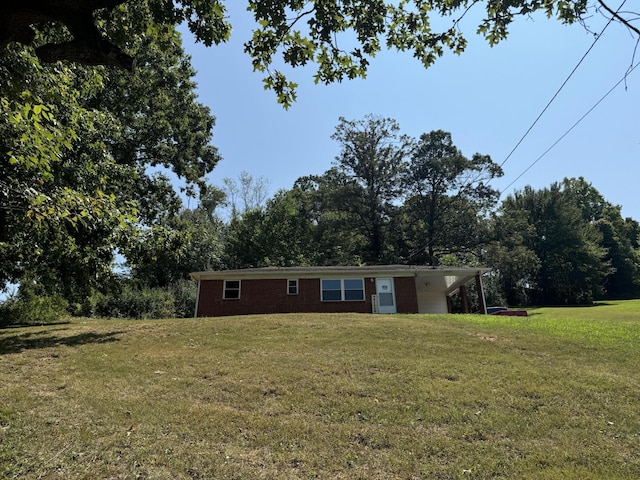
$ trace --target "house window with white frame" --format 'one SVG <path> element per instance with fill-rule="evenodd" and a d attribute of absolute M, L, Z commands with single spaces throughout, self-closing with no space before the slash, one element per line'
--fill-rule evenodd
<path fill-rule="evenodd" d="M 290 295 L 297 295 L 298 293 L 298 280 L 296 279 L 288 279 L 287 282 L 287 294 Z"/>
<path fill-rule="evenodd" d="M 225 280 L 224 283 L 223 299 L 240 299 L 240 280 Z"/>
<path fill-rule="evenodd" d="M 321 301 L 364 301 L 364 281 L 361 277 L 357 279 L 321 279 Z"/>

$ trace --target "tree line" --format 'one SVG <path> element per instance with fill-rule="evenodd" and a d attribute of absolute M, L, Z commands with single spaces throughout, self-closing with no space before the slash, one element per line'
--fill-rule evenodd
<path fill-rule="evenodd" d="M 330 169 L 321 175 L 301 177 L 290 190 L 281 190 L 262 207 L 250 210 L 231 220 L 227 227 L 227 241 L 223 250 L 224 268 L 309 265 L 407 264 L 471 266 L 488 266 L 494 269 L 488 278 L 490 303 L 515 305 L 542 304 L 551 305 L 588 304 L 598 299 L 637 297 L 640 293 L 640 225 L 636 220 L 622 217 L 620 206 L 611 204 L 584 178 L 567 178 L 539 191 L 529 186 L 499 201 L 499 193 L 492 185 L 492 180 L 502 175 L 502 170 L 488 155 L 476 154 L 467 159 L 453 143 L 451 134 L 440 130 L 428 132 L 413 140 L 400 134 L 395 120 L 370 116 L 358 121 L 340 120 L 333 138 L 341 144 L 341 152 Z"/>
<path fill-rule="evenodd" d="M 454 144 L 450 133 L 440 130 L 428 132 L 415 139 L 402 134 L 397 121 L 369 114 L 361 120 L 340 119 L 332 138 L 340 145 L 340 152 L 326 173 L 298 178 L 290 189 L 282 189 L 267 199 L 267 180 L 243 172 L 237 180 L 227 178 L 220 187 L 202 184 L 195 208 L 186 208 L 166 176 L 156 172 L 146 179 L 149 187 L 137 202 L 138 220 L 123 231 L 93 230 L 93 236 L 82 228 L 57 230 L 52 227 L 27 242 L 46 241 L 34 264 L 25 263 L 14 308 L 30 302 L 46 314 L 42 298 L 48 298 L 61 309 L 80 315 L 136 317 L 153 316 L 192 316 L 196 286 L 188 280 L 192 271 L 282 266 L 405 264 L 493 267 L 487 281 L 488 303 L 514 305 L 542 304 L 549 305 L 588 304 L 599 299 L 637 297 L 640 293 L 640 223 L 622 216 L 620 207 L 610 203 L 584 178 L 567 178 L 539 191 L 528 186 L 499 202 L 500 194 L 491 184 L 503 171 L 488 155 L 477 153 L 468 158 Z M 115 268 L 114 232 L 119 256 L 125 259 L 125 270 Z M 63 238 L 76 245 L 62 252 L 58 247 Z M 93 253 L 90 261 L 79 255 L 83 246 Z"/>
<path fill-rule="evenodd" d="M 638 295 L 638 224 L 632 219 L 621 219 L 620 208 L 607 202 L 584 179 L 568 179 L 540 191 L 527 188 L 498 204 L 499 195 L 490 182 L 503 173 L 488 155 L 476 154 L 466 158 L 454 145 L 449 132 L 431 131 L 414 140 L 402 134 L 395 120 L 371 116 L 357 120 L 339 119 L 333 138 L 342 148 L 332 167 L 322 175 L 306 176 L 264 202 L 264 185 L 249 175 L 221 186 L 210 186 L 205 179 L 221 158 L 213 143 L 214 115 L 196 99 L 194 72 L 176 26 L 183 22 L 205 45 L 225 41 L 230 32 L 223 1 L 154 2 L 60 0 L 57 13 L 42 0 L 0 6 L 0 85 L 0 287 L 20 285 L 16 295 L 3 307 L 9 318 L 54 315 L 61 310 L 80 315 L 186 315 L 194 286 L 187 281 L 189 271 L 253 266 L 399 263 L 481 265 L 493 266 L 497 302 L 579 303 L 606 296 Z M 301 2 L 248 2 L 257 26 L 246 47 L 256 69 L 266 73 L 265 83 L 285 106 L 295 99 L 294 86 L 272 64 L 278 56 L 292 68 L 313 61 L 317 67 L 316 80 L 328 83 L 365 74 L 368 61 L 383 45 L 412 50 L 428 67 L 446 47 L 461 52 L 465 41 L 457 29 L 431 32 L 428 15 L 465 15 L 466 6 L 434 1 L 434 10 L 412 8 L 420 3 L 316 2 L 310 11 Z M 540 9 L 567 22 L 582 21 L 589 13 L 585 2 L 519 2 L 497 5 L 485 2 L 490 14 L 480 30 L 492 43 L 506 37 L 506 27 L 515 17 Z M 334 49 L 336 34 L 356 31 L 360 46 L 349 53 Z M 183 181 L 182 193 L 159 171 L 169 170 Z M 180 194 L 192 197 L 197 206 L 185 209 Z M 631 29 L 629 21 L 616 14 L 614 18 Z M 116 260 L 125 259 L 125 270 L 117 268 Z M 227 219 L 220 216 L 222 207 L 231 213 Z"/>

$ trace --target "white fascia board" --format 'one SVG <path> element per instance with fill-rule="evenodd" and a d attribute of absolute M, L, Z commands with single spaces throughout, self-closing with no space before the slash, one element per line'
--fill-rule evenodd
<path fill-rule="evenodd" d="M 339 266 L 335 267 L 284 267 L 214 271 L 194 272 L 190 274 L 191 278 L 198 281 L 203 280 L 217 280 L 236 279 L 240 280 L 251 279 L 283 279 L 306 278 L 344 278 L 353 277 L 357 278 L 388 277 L 441 277 L 445 276 L 466 277 L 467 282 L 478 274 L 483 274 L 492 270 L 488 268 L 449 268 L 445 267 L 435 268 L 420 266 L 374 266 L 358 267 Z"/>

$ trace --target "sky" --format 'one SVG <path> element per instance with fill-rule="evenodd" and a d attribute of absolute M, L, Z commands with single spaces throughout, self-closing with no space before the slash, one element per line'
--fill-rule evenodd
<path fill-rule="evenodd" d="M 197 71 L 198 100 L 209 107 L 216 120 L 212 141 L 224 158 L 207 178 L 220 187 L 224 177 L 237 178 L 242 170 L 268 181 L 271 195 L 280 188 L 289 189 L 300 176 L 325 173 L 340 152 L 340 145 L 330 138 L 341 117 L 357 121 L 369 113 L 397 120 L 403 133 L 414 137 L 438 129 L 450 132 L 456 146 L 469 158 L 475 153 L 490 155 L 495 162 L 503 164 L 505 175 L 492 183 L 505 196 L 528 185 L 540 190 L 567 177 L 584 177 L 611 203 L 622 206 L 622 215 L 640 221 L 640 169 L 637 162 L 640 154 L 640 68 L 633 72 L 545 156 L 539 158 L 615 85 L 622 79 L 634 60 L 635 40 L 621 24 L 611 23 L 551 105 L 512 155 L 508 156 L 593 43 L 595 37 L 579 25 L 565 26 L 541 15 L 520 19 L 510 28 L 509 38 L 493 48 L 481 37 L 475 34 L 476 24 L 468 22 L 462 27 L 470 43 L 462 55 L 447 54 L 427 70 L 409 54 L 386 50 L 372 60 L 367 78 L 327 86 L 314 84 L 312 68 L 284 70 L 298 85 L 298 101 L 287 111 L 277 104 L 275 93 L 263 89 L 261 73 L 252 71 L 250 58 L 243 52 L 243 43 L 249 38 L 253 20 L 244 9 L 244 2 L 229 2 L 233 32 L 229 43 L 208 48 L 194 42 L 188 32 L 183 32 L 183 45 Z M 587 22 L 591 30 L 600 33 L 607 20 L 596 14 Z"/>

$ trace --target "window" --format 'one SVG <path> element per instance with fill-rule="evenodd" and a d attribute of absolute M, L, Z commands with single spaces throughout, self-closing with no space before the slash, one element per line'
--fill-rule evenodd
<path fill-rule="evenodd" d="M 240 280 L 224 280 L 224 288 L 223 299 L 240 299 Z"/>
<path fill-rule="evenodd" d="M 322 301 L 338 301 L 342 300 L 342 293 L 341 280 L 321 280 L 322 296 Z"/>
<path fill-rule="evenodd" d="M 364 283 L 363 279 L 321 279 L 321 297 L 322 301 L 364 301 Z"/>
<path fill-rule="evenodd" d="M 290 295 L 297 295 L 298 293 L 298 280 L 296 279 L 291 279 L 287 280 L 287 293 Z"/>
<path fill-rule="evenodd" d="M 343 279 L 344 289 L 344 300 L 364 300 L 364 288 L 362 279 Z"/>

